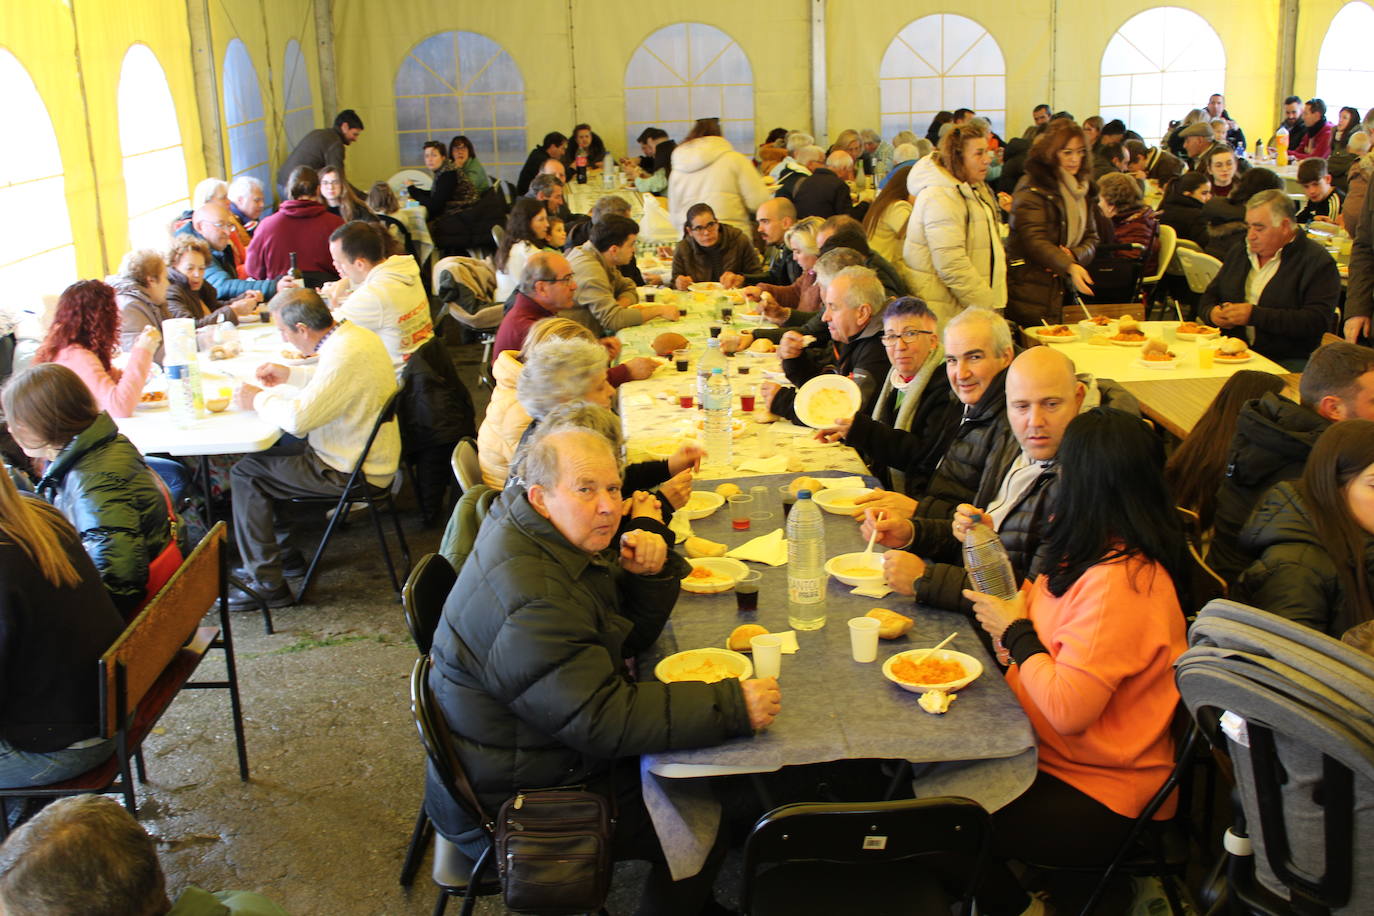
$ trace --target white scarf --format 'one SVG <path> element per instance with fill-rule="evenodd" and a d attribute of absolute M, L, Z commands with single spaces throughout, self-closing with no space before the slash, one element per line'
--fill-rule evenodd
<path fill-rule="evenodd" d="M 1064 203 L 1064 207 L 1067 223 L 1067 234 L 1066 247 L 1073 249 L 1080 244 L 1085 233 L 1087 213 L 1086 208 L 1086 197 L 1090 183 L 1085 179 L 1080 179 L 1061 167 L 1059 171 L 1059 186 Z"/>

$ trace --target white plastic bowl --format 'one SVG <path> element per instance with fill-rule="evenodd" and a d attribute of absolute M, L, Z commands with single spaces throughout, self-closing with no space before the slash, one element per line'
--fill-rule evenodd
<path fill-rule="evenodd" d="M 710 571 L 713 576 L 721 577 L 726 581 L 705 581 L 685 576 L 681 581 L 682 590 L 700 594 L 712 594 L 730 591 L 738 580 L 748 572 L 748 567 L 742 562 L 732 558 L 716 557 L 691 558 L 687 562 L 694 568 L 704 568 Z"/>
<path fill-rule="evenodd" d="M 724 505 L 725 499 L 718 494 L 710 491 L 693 491 L 687 503 L 681 508 L 675 511 L 675 515 L 679 515 L 689 520 L 694 520 L 708 517 Z"/>
<path fill-rule="evenodd" d="M 727 667 L 732 675 L 742 680 L 748 679 L 753 673 L 752 661 L 743 654 L 726 649 L 708 647 L 679 652 L 662 659 L 654 668 L 654 677 L 665 683 L 696 679 L 695 678 L 680 676 L 705 661 L 713 662 Z"/>
<path fill-rule="evenodd" d="M 953 650 L 945 649 L 936 650 L 931 656 L 948 661 L 958 661 L 964 666 L 965 677 L 939 684 L 916 684 L 901 680 L 892 673 L 892 666 L 903 657 L 922 655 L 927 649 L 913 649 L 894 654 L 883 663 L 882 671 L 885 677 L 905 690 L 915 693 L 923 693 L 930 690 L 956 691 L 965 687 L 982 674 L 983 666 L 979 660 L 967 654 Z"/>
<path fill-rule="evenodd" d="M 842 554 L 832 558 L 825 563 L 824 568 L 825 572 L 844 584 L 852 586 L 865 586 L 881 584 L 884 580 L 882 553 L 876 552 L 866 557 L 860 552 Z M 860 576 L 845 571 L 859 566 L 868 566 L 873 570 L 872 574 Z"/>
<path fill-rule="evenodd" d="M 825 511 L 839 515 L 850 516 L 860 508 L 854 502 L 860 497 L 865 496 L 872 492 L 872 488 L 862 487 L 840 487 L 824 489 L 812 494 L 813 501 Z"/>

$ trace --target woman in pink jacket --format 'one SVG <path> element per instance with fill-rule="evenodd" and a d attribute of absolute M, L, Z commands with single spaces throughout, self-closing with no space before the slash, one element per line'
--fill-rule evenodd
<path fill-rule="evenodd" d="M 99 408 L 117 419 L 130 416 L 139 401 L 161 338 L 159 329 L 154 325 L 145 326 L 133 344 L 127 363 L 123 370 L 113 367 L 111 359 L 118 351 L 121 321 L 113 289 L 101 281 L 83 280 L 70 285 L 60 296 L 48 334 L 35 355 L 35 363 L 52 362 L 65 366 L 77 374 L 91 391 Z"/>
<path fill-rule="evenodd" d="M 1184 580 L 1186 548 L 1173 500 L 1162 477 L 1162 448 L 1139 418 L 1111 408 L 1095 408 L 1076 417 L 1067 428 L 1059 454 L 1060 469 L 1053 515 L 1037 571 L 1012 602 L 965 590 L 984 629 L 1003 643 L 1013 662 L 1006 675 L 1039 738 L 1039 773 L 1028 791 L 994 814 L 993 853 L 978 894 L 979 911 L 993 916 L 1045 912 L 1043 900 L 1029 898 L 1004 863 L 1011 858 L 1047 865 L 1106 866 L 1173 765 L 1174 749 L 1170 726 L 1179 700 L 1171 665 L 1186 647 L 1184 617 L 1177 588 Z M 964 506 L 954 520 L 958 535 L 973 521 L 972 507 Z M 1156 817 L 1170 817 L 1176 800 L 1170 800 Z"/>

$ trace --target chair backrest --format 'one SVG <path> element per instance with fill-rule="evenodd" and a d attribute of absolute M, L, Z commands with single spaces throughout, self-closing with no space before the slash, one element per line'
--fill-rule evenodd
<path fill-rule="evenodd" d="M 435 628 L 442 614 L 444 605 L 456 579 L 456 573 L 445 557 L 434 553 L 423 556 L 411 571 L 402 590 L 402 601 L 406 623 L 418 650 L 421 655 L 427 655 L 430 649 Z"/>
<path fill-rule="evenodd" d="M 970 897 L 987 852 L 991 820 L 980 804 L 957 796 L 866 803 L 808 803 L 784 805 L 765 814 L 753 828 L 745 844 L 742 901 L 745 912 L 751 912 L 758 873 L 762 867 L 821 862 L 870 868 L 878 866 L 906 869 L 916 860 L 935 855 L 964 857 L 974 866 L 968 870 L 973 877 L 963 896 Z M 805 871 L 800 871 L 797 879 L 805 880 Z"/>
<path fill-rule="evenodd" d="M 431 663 L 428 654 L 417 657 L 411 675 L 411 700 L 412 712 L 423 747 L 440 780 L 456 804 L 480 824 L 482 818 L 458 787 L 457 777 L 462 771 L 461 762 L 458 758 L 447 722 L 435 703 L 428 684 L 428 674 Z"/>
<path fill-rule="evenodd" d="M 145 606 L 101 657 L 102 685 L 102 735 L 112 738 L 196 630 L 198 624 L 215 602 L 223 597 L 225 584 L 223 552 L 227 528 L 222 520 L 208 532 L 162 589 Z"/>
<path fill-rule="evenodd" d="M 491 233 L 493 240 L 499 248 L 505 237 L 505 231 L 503 227 L 499 225 L 493 225 L 491 229 Z"/>
<path fill-rule="evenodd" d="M 1222 267 L 1221 261 L 1201 251 L 1194 251 L 1185 247 L 1177 247 L 1176 254 L 1190 290 L 1195 293 L 1203 293 Z"/>
<path fill-rule="evenodd" d="M 1156 282 L 1163 277 L 1174 258 L 1175 251 L 1178 243 L 1177 231 L 1174 227 L 1161 223 L 1158 227 L 1158 246 L 1157 271 L 1154 276 L 1144 278 L 1145 282 Z"/>
<path fill-rule="evenodd" d="M 483 481 L 476 443 L 471 437 L 466 437 L 458 442 L 454 450 L 452 462 L 454 471 L 461 489 L 465 492 Z"/>
<path fill-rule="evenodd" d="M 398 387 L 391 393 L 381 409 L 349 478 L 347 486 L 351 490 L 358 479 L 363 479 L 363 469 L 371 449 L 380 431 L 385 424 L 396 420 L 397 406 L 402 393 L 403 389 Z"/>
<path fill-rule="evenodd" d="M 1111 318 L 1118 318 L 1124 315 L 1129 314 L 1142 321 L 1145 316 L 1144 307 L 1140 301 L 1131 301 L 1116 303 L 1087 303 L 1087 309 L 1093 317 L 1100 316 Z M 1066 308 L 1065 320 L 1072 320 L 1071 309 Z"/>
<path fill-rule="evenodd" d="M 1214 599 L 1227 597 L 1229 584 L 1206 563 L 1201 553 L 1202 538 L 1201 521 L 1197 513 L 1182 506 L 1176 506 L 1176 511 L 1183 525 L 1189 554 L 1189 606 L 1183 608 L 1187 617 L 1192 619 L 1197 611 Z"/>

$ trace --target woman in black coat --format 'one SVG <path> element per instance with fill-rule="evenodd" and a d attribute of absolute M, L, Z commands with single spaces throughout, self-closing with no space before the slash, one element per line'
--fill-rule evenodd
<path fill-rule="evenodd" d="M 37 485 L 38 494 L 55 505 L 77 530 L 117 609 L 127 618 L 146 598 L 150 564 L 167 546 L 172 536 L 169 500 L 136 447 L 121 434 L 108 414 L 99 410 L 88 388 L 74 372 L 58 364 L 39 364 L 10 379 L 0 396 L 12 435 L 29 456 L 48 460 L 47 468 Z"/>
<path fill-rule="evenodd" d="M 479 194 L 463 170 L 447 157 L 444 145 L 435 141 L 429 141 L 424 144 L 424 157 L 426 166 L 435 175 L 431 189 L 425 190 L 410 183 L 406 189 L 409 196 L 426 207 L 429 221 L 436 220 L 448 214 L 469 208 L 477 201 Z"/>
<path fill-rule="evenodd" d="M 1172 183 L 1161 208 L 1159 222 L 1174 229 L 1179 239 L 1186 239 L 1195 243 L 1200 247 L 1206 243 L 1207 238 L 1206 225 L 1203 219 L 1203 208 L 1211 199 L 1211 187 L 1209 179 L 1203 172 L 1196 171 L 1185 174 Z"/>

